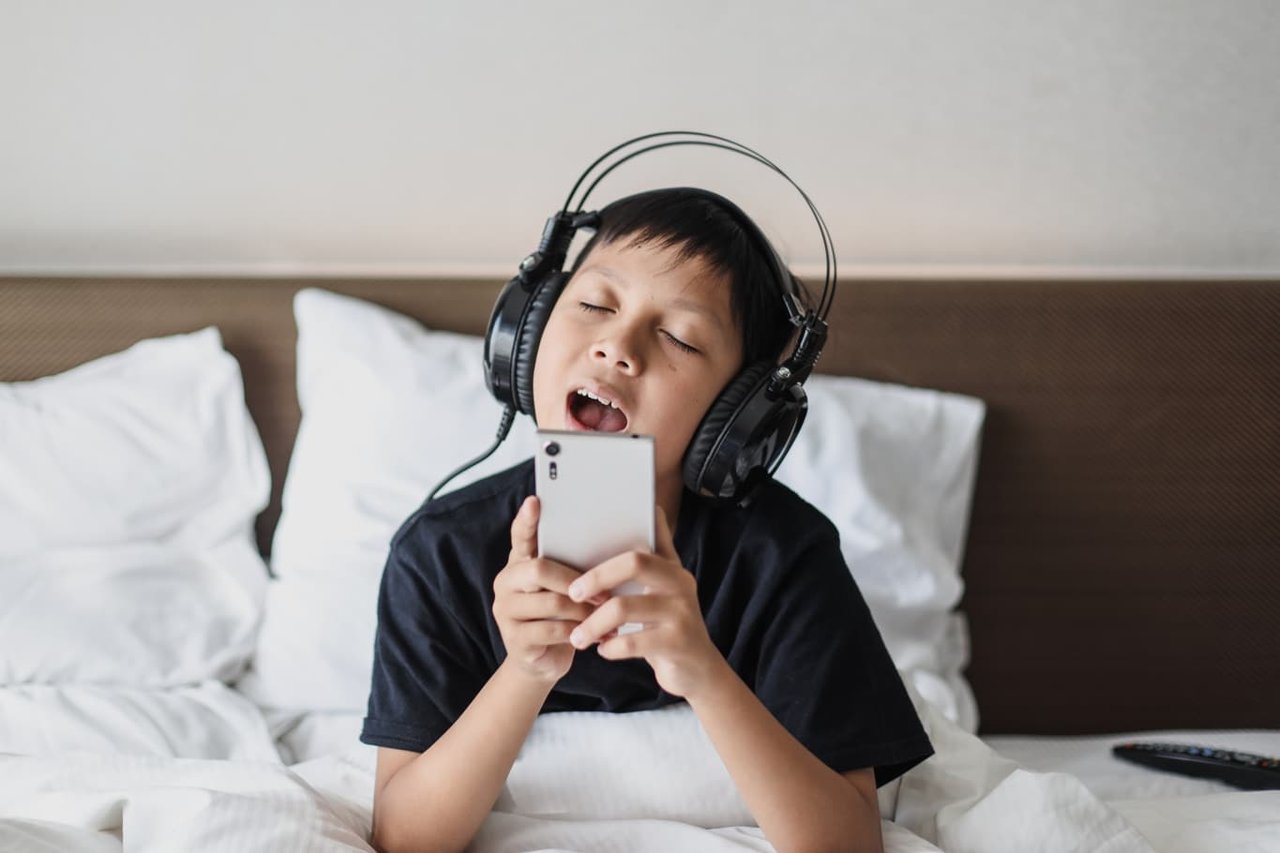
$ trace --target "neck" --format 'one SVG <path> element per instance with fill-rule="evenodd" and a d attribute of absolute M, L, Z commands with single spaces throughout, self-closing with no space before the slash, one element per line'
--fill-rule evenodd
<path fill-rule="evenodd" d="M 655 489 L 658 506 L 662 508 L 673 536 L 674 536 L 681 504 L 683 489 L 683 482 L 682 477 L 678 475 L 659 480 L 655 485 Z"/>

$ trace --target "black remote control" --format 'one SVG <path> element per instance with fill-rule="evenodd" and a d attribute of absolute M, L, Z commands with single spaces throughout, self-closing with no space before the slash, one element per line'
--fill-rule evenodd
<path fill-rule="evenodd" d="M 1209 747 L 1181 744 L 1142 742 L 1127 742 L 1112 747 L 1112 754 L 1121 759 L 1157 769 L 1193 776 L 1218 780 L 1239 788 L 1254 790 L 1280 789 L 1280 759 L 1272 757 Z"/>

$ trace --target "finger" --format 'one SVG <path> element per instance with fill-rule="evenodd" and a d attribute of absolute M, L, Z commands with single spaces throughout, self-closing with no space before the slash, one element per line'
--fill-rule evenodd
<path fill-rule="evenodd" d="M 514 559 L 497 574 L 493 583 L 496 601 L 515 593 L 532 593 L 549 591 L 566 596 L 570 584 L 579 577 L 581 573 L 563 564 L 548 558 L 536 557 L 527 559 Z"/>
<path fill-rule="evenodd" d="M 672 599 L 666 596 L 618 596 L 598 608 L 571 633 L 569 642 L 579 649 L 585 648 L 618 630 L 625 623 L 641 623 L 647 628 L 668 620 L 671 616 Z"/>
<path fill-rule="evenodd" d="M 656 520 L 655 533 L 656 553 L 666 559 L 681 562 L 674 544 L 673 537 L 665 512 L 661 506 L 657 506 L 655 516 Z"/>
<path fill-rule="evenodd" d="M 581 575 L 568 589 L 569 596 L 576 601 L 589 600 L 595 596 L 612 591 L 627 581 L 634 581 L 650 591 L 670 591 L 670 561 L 659 560 L 647 552 L 629 551 L 606 560 Z"/>
<path fill-rule="evenodd" d="M 563 564 L 548 558 L 535 558 L 518 563 L 512 570 L 514 588 L 519 591 L 531 593 L 545 590 L 567 596 L 570 586 L 581 576 L 579 572 Z"/>
<path fill-rule="evenodd" d="M 515 623 L 510 630 L 514 645 L 530 648 L 550 646 L 568 643 L 570 634 L 575 629 L 575 623 L 571 621 L 555 620 L 539 620 Z"/>
<path fill-rule="evenodd" d="M 637 658 L 643 658 L 662 650 L 663 639 L 655 630 L 647 630 L 635 633 L 631 633 L 602 640 L 596 648 L 597 653 L 603 658 L 614 660 Z"/>
<path fill-rule="evenodd" d="M 530 559 L 537 555 L 537 527 L 540 508 L 536 496 L 530 495 L 525 499 L 513 520 L 511 527 L 511 541 L 510 560 Z"/>
<path fill-rule="evenodd" d="M 583 621 L 591 615 L 595 607 L 585 602 L 575 603 L 562 594 L 548 591 L 539 591 L 530 593 L 520 593 L 509 596 L 503 603 L 503 617 L 515 621 L 545 620 L 552 619 L 570 620 L 576 623 Z"/>

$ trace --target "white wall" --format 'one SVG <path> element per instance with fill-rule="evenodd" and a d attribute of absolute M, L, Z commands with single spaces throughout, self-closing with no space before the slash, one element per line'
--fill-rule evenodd
<path fill-rule="evenodd" d="M 1271 0 L 1045 0 L 705 2 L 701 0 L 491 3 L 135 0 L 131 2 L 0 1 L 0 272 L 507 274 L 529 248 L 583 166 L 629 135 L 660 129 L 701 129 L 737 138 L 774 159 L 809 192 L 833 231 L 842 269 L 854 273 L 1280 275 L 1280 4 Z M 821 258 L 815 232 L 800 201 L 780 179 L 742 157 L 688 150 L 638 158 L 603 183 L 593 202 L 656 185 L 702 184 L 739 200 L 802 271 Z"/>

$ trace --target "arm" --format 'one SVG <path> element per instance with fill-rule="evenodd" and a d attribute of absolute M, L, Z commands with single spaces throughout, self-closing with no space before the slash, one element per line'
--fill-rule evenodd
<path fill-rule="evenodd" d="M 408 849 L 462 850 L 470 841 L 494 804 L 524 741 L 552 685 L 532 679 L 507 658 L 459 718 L 428 750 L 420 754 L 395 749 L 379 748 L 373 816 L 373 845 L 384 852 Z"/>
<path fill-rule="evenodd" d="M 591 612 L 591 604 L 571 602 L 565 592 L 578 573 L 561 564 L 536 557 L 537 499 L 529 498 L 511 524 L 512 546 L 506 567 L 495 577 L 493 613 L 507 652 L 505 659 L 450 728 L 424 752 L 379 748 L 373 815 L 373 844 L 381 850 L 462 850 L 472 840 L 500 793 L 522 745 L 553 685 L 570 669 L 575 651 L 566 641 L 571 630 Z"/>
<path fill-rule="evenodd" d="M 824 764 L 786 730 L 733 671 L 708 636 L 698 603 L 695 578 L 680 564 L 663 511 L 657 511 L 657 553 L 631 552 L 600 564 L 575 581 L 568 591 L 574 600 L 588 600 L 628 579 L 645 585 L 646 595 L 614 597 L 598 608 L 571 634 L 571 642 L 580 650 L 599 640 L 598 653 L 608 659 L 643 657 L 651 664 L 661 688 L 688 700 L 762 830 L 779 851 L 838 850 L 878 851 L 882 849 L 879 811 L 873 773 L 868 767 L 841 775 Z M 616 628 L 626 622 L 644 622 L 645 630 L 617 637 Z"/>
<path fill-rule="evenodd" d="M 839 775 L 810 752 L 775 719 L 720 655 L 718 665 L 706 682 L 686 697 L 760 827 L 779 850 L 837 850 L 882 851 L 879 808 L 873 772 L 868 767 Z"/>

